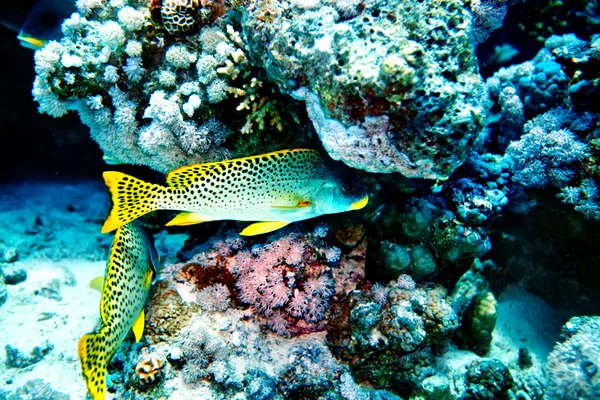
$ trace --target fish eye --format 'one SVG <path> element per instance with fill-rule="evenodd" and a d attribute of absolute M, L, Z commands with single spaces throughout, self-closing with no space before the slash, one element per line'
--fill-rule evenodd
<path fill-rule="evenodd" d="M 40 15 L 40 23 L 43 27 L 48 28 L 49 28 L 53 27 L 57 25 L 58 20 L 56 15 L 50 12 L 45 12 Z"/>
<path fill-rule="evenodd" d="M 351 192 L 355 190 L 358 184 L 357 180 L 351 178 L 344 180 L 342 183 L 342 189 L 346 192 Z"/>

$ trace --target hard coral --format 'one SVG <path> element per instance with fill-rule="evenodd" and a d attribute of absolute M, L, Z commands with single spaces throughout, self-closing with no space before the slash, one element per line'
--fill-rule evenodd
<path fill-rule="evenodd" d="M 223 0 L 164 0 L 161 9 L 161 17 L 163 25 L 169 34 L 174 35 L 183 35 L 197 30 L 199 26 L 204 25 L 224 14 L 226 10 L 224 6 Z"/>
<path fill-rule="evenodd" d="M 465 377 L 467 387 L 462 399 L 467 400 L 489 400 L 505 398 L 509 398 L 507 393 L 514 385 L 514 380 L 508 368 L 498 360 L 494 359 L 489 360 L 475 361 L 470 365 Z"/>
<path fill-rule="evenodd" d="M 492 292 L 482 292 L 475 296 L 466 311 L 461 325 L 460 338 L 463 345 L 477 354 L 483 356 L 489 351 L 492 339 L 492 335 L 496 322 L 498 309 L 498 305 Z"/>
<path fill-rule="evenodd" d="M 333 303 L 334 316 L 329 320 L 327 342 L 337 356 L 349 362 L 355 376 L 360 380 L 366 380 L 378 387 L 394 387 L 405 390 L 405 386 L 418 387 L 426 376 L 432 373 L 431 365 L 434 358 L 433 349 L 447 342 L 458 327 L 458 319 L 450 304 L 442 287 L 416 286 L 410 277 L 402 276 L 396 281 L 389 282 L 386 294 L 381 286 L 374 285 L 370 294 L 355 292 L 342 302 Z"/>
<path fill-rule="evenodd" d="M 161 277 L 154 290 L 149 297 L 151 299 L 148 305 L 146 314 L 147 318 L 145 337 L 152 343 L 159 343 L 177 335 L 190 319 L 193 308 L 183 301 L 170 280 Z"/>
<path fill-rule="evenodd" d="M 308 113 L 325 148 L 331 156 L 357 168 L 375 172 L 399 172 L 409 177 L 435 178 L 448 176 L 464 159 L 485 122 L 487 94 L 478 71 L 471 34 L 473 20 L 461 1 L 376 0 L 357 4 L 353 12 L 326 5 L 314 8 L 290 7 L 285 1 L 259 0 L 249 3 L 245 10 L 247 17 L 243 28 L 248 37 L 250 57 L 262 63 L 270 79 L 278 84 L 280 89 L 305 102 Z"/>

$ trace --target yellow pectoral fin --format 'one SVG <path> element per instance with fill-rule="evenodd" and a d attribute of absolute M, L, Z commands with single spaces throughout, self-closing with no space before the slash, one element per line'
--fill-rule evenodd
<path fill-rule="evenodd" d="M 289 224 L 289 222 L 283 221 L 269 221 L 267 222 L 258 222 L 250 225 L 243 230 L 239 235 L 246 236 L 252 236 L 270 232 L 274 231 L 283 227 Z"/>
<path fill-rule="evenodd" d="M 99 276 L 90 281 L 89 287 L 101 293 L 103 289 L 104 281 L 104 276 Z"/>
<path fill-rule="evenodd" d="M 367 194 L 362 199 L 358 201 L 351 204 L 350 209 L 351 210 L 359 210 L 363 208 L 367 205 L 369 199 Z"/>
<path fill-rule="evenodd" d="M 152 270 L 150 270 L 147 275 L 144 284 L 144 288 L 147 289 L 150 285 L 153 277 L 153 273 Z"/>
<path fill-rule="evenodd" d="M 134 333 L 136 341 L 136 344 L 140 340 L 143 334 L 144 326 L 144 311 L 143 308 L 138 317 L 132 326 L 132 329 Z"/>
<path fill-rule="evenodd" d="M 168 226 L 184 226 L 197 224 L 214 220 L 213 218 L 206 216 L 202 214 L 189 212 L 181 212 L 174 218 L 165 225 Z"/>

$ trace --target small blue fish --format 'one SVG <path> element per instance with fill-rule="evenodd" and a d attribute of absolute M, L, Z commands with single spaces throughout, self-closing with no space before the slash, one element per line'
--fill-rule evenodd
<path fill-rule="evenodd" d="M 21 28 L 17 37 L 20 41 L 22 46 L 36 50 L 44 47 L 46 43 L 52 40 L 59 41 L 62 37 L 61 25 L 63 21 L 71 15 L 76 10 L 75 5 L 73 0 L 40 0 L 36 5 L 31 8 L 26 19 Z"/>

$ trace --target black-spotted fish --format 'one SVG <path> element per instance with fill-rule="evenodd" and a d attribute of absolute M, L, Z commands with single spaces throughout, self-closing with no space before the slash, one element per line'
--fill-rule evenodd
<path fill-rule="evenodd" d="M 106 368 L 130 329 L 134 332 L 136 341 L 140 340 L 144 327 L 144 315 L 143 308 L 153 277 L 155 277 L 158 266 L 158 257 L 156 251 L 144 231 L 134 223 L 129 223 L 118 228 L 111 247 L 103 281 L 101 277 L 93 280 L 90 286 L 97 289 L 101 288 L 100 312 L 101 324 L 98 332 L 84 335 L 79 341 L 78 350 L 82 368 L 89 392 L 94 400 L 101 400 L 105 398 L 106 388 Z"/>
<path fill-rule="evenodd" d="M 187 166 L 171 171 L 167 176 L 167 187 L 145 182 L 119 172 L 110 171 L 103 174 L 106 184 L 110 190 L 113 204 L 110 214 L 102 228 L 103 233 L 111 231 L 147 213 L 158 210 L 172 210 L 183 211 L 166 225 L 188 225 L 217 220 L 259 221 L 242 230 L 241 235 L 255 235 L 276 230 L 290 223 L 323 215 L 361 209 L 369 202 L 365 189 L 353 180 L 347 179 L 315 150 L 303 149 L 294 149 L 231 160 Z"/>

